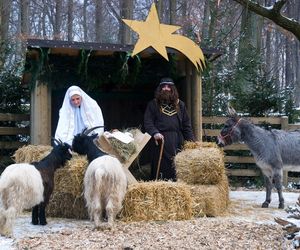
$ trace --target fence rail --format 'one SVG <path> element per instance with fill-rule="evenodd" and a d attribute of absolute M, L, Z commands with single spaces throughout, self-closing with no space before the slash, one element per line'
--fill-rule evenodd
<path fill-rule="evenodd" d="M 29 122 L 30 120 L 30 115 L 28 114 L 20 114 L 4 113 L 0 113 L 0 125 L 1 123 L 0 130 L 0 157 L 1 161 L 7 161 L 11 158 L 9 157 L 11 156 L 7 155 L 7 150 L 12 150 L 17 149 L 22 146 L 27 144 L 26 142 L 22 142 L 17 139 L 16 136 L 13 141 L 10 137 L 19 135 L 23 136 L 26 135 L 30 135 L 30 128 L 28 127 L 22 127 L 20 124 L 23 122 Z M 16 122 L 17 126 L 3 126 L 4 121 L 5 122 Z"/>
<path fill-rule="evenodd" d="M 249 148 L 244 144 L 234 144 L 224 147 L 225 157 L 224 161 L 228 164 L 232 163 L 243 164 L 255 164 L 255 160 L 254 160 L 253 156 L 247 156 L 233 155 L 239 151 L 248 151 L 250 154 Z M 215 116 L 211 117 L 202 117 L 203 125 L 202 123 L 203 129 L 203 142 L 209 137 L 211 139 L 216 140 L 216 138 L 220 133 L 222 126 L 228 118 L 224 117 L 218 117 Z M 288 117 L 247 117 L 247 119 L 251 120 L 254 124 L 258 125 L 267 124 L 271 126 L 271 127 L 275 125 L 280 129 L 285 130 L 291 130 L 300 129 L 300 125 L 292 124 L 288 124 Z M 260 176 L 260 171 L 256 168 L 252 169 L 228 169 L 228 174 L 232 176 Z M 287 184 L 288 178 L 288 172 L 284 172 L 284 181 L 283 179 L 284 184 Z M 212 128 L 207 129 L 208 126 Z M 220 128 L 213 128 L 218 126 Z"/>
<path fill-rule="evenodd" d="M 254 158 L 248 154 L 248 156 L 243 156 L 237 155 L 238 151 L 250 152 L 248 148 L 245 144 L 234 144 L 224 147 L 225 156 L 225 160 L 224 158 L 226 164 L 255 164 Z M 221 127 L 225 122 L 227 118 L 225 117 L 220 117 L 215 116 L 211 117 L 202 117 L 203 125 L 203 142 L 208 138 L 215 140 L 220 133 Z M 300 129 L 300 125 L 288 124 L 288 117 L 249 117 L 247 118 L 257 125 L 267 124 L 271 126 L 271 127 L 275 125 L 281 129 L 286 130 L 291 130 Z M 19 127 L 21 126 L 8 127 L 0 126 L 0 136 L 26 135 L 30 135 L 30 127 Z M 0 122 L 11 121 L 22 122 L 26 121 L 30 121 L 30 114 L 22 114 L 0 113 Z M 228 174 L 232 176 L 259 176 L 260 172 L 258 168 L 248 169 L 244 169 L 228 169 Z M 11 150 L 16 149 L 22 146 L 27 144 L 26 142 L 14 141 L 8 141 L 0 140 L 0 149 L 7 149 Z M 284 177 L 284 183 L 287 183 L 288 174 L 289 173 L 285 172 Z M 0 159 L 6 157 L 0 155 Z"/>

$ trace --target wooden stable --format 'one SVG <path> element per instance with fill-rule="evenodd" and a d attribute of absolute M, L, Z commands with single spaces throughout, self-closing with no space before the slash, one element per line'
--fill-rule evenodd
<path fill-rule="evenodd" d="M 53 85 L 50 84 L 37 73 L 35 79 L 29 69 L 25 71 L 23 77 L 23 84 L 28 85 L 30 81 L 32 89 L 31 96 L 31 143 L 49 145 L 51 137 L 53 134 L 54 124 L 52 121 L 53 117 L 53 109 L 60 110 L 53 103 Z M 59 55 L 63 58 L 70 58 L 75 61 L 83 51 L 93 51 L 93 56 L 112 56 L 117 52 L 131 52 L 133 49 L 133 45 L 124 45 L 74 42 L 43 40 L 32 39 L 27 41 L 26 63 L 45 60 L 52 56 Z M 192 63 L 184 56 L 174 49 L 168 49 L 168 53 L 175 55 L 177 64 L 176 68 L 176 72 L 181 78 L 183 82 L 181 86 L 184 86 L 182 90 L 181 99 L 185 102 L 190 115 L 194 132 L 197 139 L 201 140 L 202 136 L 202 101 L 201 76 Z M 158 55 L 151 47 L 140 53 L 138 56 L 144 60 Z M 207 58 L 216 57 L 222 54 L 217 51 L 211 51 L 202 49 Z M 47 49 L 47 55 L 42 58 L 41 51 Z M 110 113 L 105 115 L 105 119 L 109 121 L 109 117 Z M 55 64 L 55 60 L 47 64 L 51 65 Z M 155 70 L 152 75 L 156 75 Z M 104 106 L 100 105 L 102 110 Z"/>

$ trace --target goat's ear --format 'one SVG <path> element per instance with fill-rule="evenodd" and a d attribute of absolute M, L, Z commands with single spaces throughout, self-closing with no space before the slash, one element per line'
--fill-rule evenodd
<path fill-rule="evenodd" d="M 228 105 L 227 108 L 227 112 L 229 117 L 233 118 L 237 118 L 238 116 L 234 108 L 230 105 Z"/>

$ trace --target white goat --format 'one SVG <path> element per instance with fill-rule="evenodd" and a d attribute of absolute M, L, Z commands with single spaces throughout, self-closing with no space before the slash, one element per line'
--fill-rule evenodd
<path fill-rule="evenodd" d="M 0 179 L 0 234 L 11 237 L 13 222 L 17 215 L 21 213 L 24 209 L 28 209 L 32 208 L 32 224 L 36 225 L 38 224 L 43 225 L 47 224 L 45 213 L 45 209 L 48 203 L 54 187 L 54 173 L 59 167 L 64 165 L 67 160 L 71 159 L 70 146 L 61 142 L 59 142 L 47 156 L 38 162 L 13 164 L 5 168 Z"/>
<path fill-rule="evenodd" d="M 104 219 L 104 214 L 106 214 L 108 222 L 107 226 L 110 228 L 112 227 L 117 214 L 120 212 L 127 187 L 127 178 L 121 163 L 117 158 L 108 155 L 103 152 L 94 144 L 93 140 L 98 135 L 88 136 L 88 135 L 94 128 L 88 130 L 84 130 L 81 134 L 76 135 L 73 141 L 72 150 L 80 154 L 86 154 L 89 162 L 90 163 L 86 171 L 84 178 L 84 195 L 88 209 L 90 219 L 94 221 L 96 228 L 100 227 Z"/>
<path fill-rule="evenodd" d="M 7 236 L 11 235 L 12 231 L 12 227 L 14 218 L 24 210 L 22 209 L 29 209 L 43 201 L 43 196 L 44 188 L 42 179 L 40 174 L 38 170 L 32 165 L 24 163 L 25 164 L 14 164 L 7 167 L 5 169 L 1 176 L 0 183 L 0 196 L 1 200 L 0 207 L 0 233 Z"/>

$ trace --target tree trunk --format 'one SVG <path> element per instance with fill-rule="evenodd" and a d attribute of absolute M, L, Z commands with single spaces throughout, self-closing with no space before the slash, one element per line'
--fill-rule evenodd
<path fill-rule="evenodd" d="M 0 70 L 2 69 L 5 63 L 6 57 L 6 49 L 8 41 L 8 36 L 9 20 L 11 9 L 11 1 L 9 0 L 1 0 L 0 3 L 1 10 L 0 15 L 1 18 L 0 29 Z"/>
<path fill-rule="evenodd" d="M 163 17 L 164 4 L 163 0 L 155 0 L 157 12 L 158 12 L 158 16 L 160 20 L 161 24 L 163 21 L 163 19 L 164 15 Z"/>
<path fill-rule="evenodd" d="M 72 41 L 73 39 L 73 22 L 74 14 L 73 10 L 74 6 L 73 0 L 68 0 L 68 6 L 67 21 L 68 19 L 67 24 L 67 28 L 68 32 L 67 37 L 68 41 Z"/>
<path fill-rule="evenodd" d="M 285 77 L 285 85 L 289 87 L 294 87 L 293 81 L 292 60 L 292 46 L 293 46 L 292 42 L 288 36 L 286 37 L 285 38 Z M 288 16 L 290 16 L 292 11 L 292 7 L 288 1 L 287 3 L 287 7 L 286 12 Z"/>
<path fill-rule="evenodd" d="M 55 18 L 53 31 L 53 35 L 54 39 L 59 40 L 63 39 L 62 38 L 61 30 L 62 26 L 62 10 L 63 4 L 62 0 L 56 0 L 55 3 L 55 10 L 56 10 L 55 14 Z"/>
<path fill-rule="evenodd" d="M 120 15 L 122 19 L 133 19 L 133 0 L 129 0 L 123 1 L 125 0 L 119 0 L 119 3 L 121 7 L 120 11 Z M 132 44 L 132 38 L 130 29 L 125 23 L 120 20 L 120 25 L 119 36 L 121 44 Z"/>
<path fill-rule="evenodd" d="M 170 24 L 176 24 L 176 9 L 177 1 L 175 0 L 170 0 Z"/>
<path fill-rule="evenodd" d="M 88 31 L 87 24 L 87 14 L 88 0 L 84 0 L 83 5 L 83 25 L 82 23 L 83 28 L 83 32 L 84 42 L 88 42 L 88 36 L 87 29 Z"/>
<path fill-rule="evenodd" d="M 21 1 L 21 35 L 27 37 L 29 34 L 29 0 L 25 0 Z"/>
<path fill-rule="evenodd" d="M 95 0 L 95 41 L 98 42 L 103 42 L 103 38 L 102 33 L 103 35 L 103 23 L 104 19 L 103 14 L 103 1 L 101 0 Z"/>

